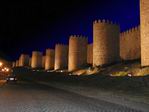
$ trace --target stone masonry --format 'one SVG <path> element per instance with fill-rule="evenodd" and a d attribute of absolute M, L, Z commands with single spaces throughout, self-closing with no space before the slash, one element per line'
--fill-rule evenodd
<path fill-rule="evenodd" d="M 34 68 L 42 68 L 42 53 L 38 51 L 33 51 L 32 54 L 31 67 Z"/>
<path fill-rule="evenodd" d="M 69 55 L 68 66 L 68 70 L 71 71 L 78 69 L 82 67 L 86 66 L 87 62 L 87 51 L 88 39 L 82 36 L 78 36 L 74 35 L 75 36 L 70 36 L 69 43 Z"/>
<path fill-rule="evenodd" d="M 88 44 L 87 49 L 87 63 L 89 64 L 93 64 L 93 44 Z"/>
<path fill-rule="evenodd" d="M 66 45 L 60 44 L 56 44 L 55 49 L 55 70 L 62 69 L 66 69 L 68 66 L 68 46 Z"/>
<path fill-rule="evenodd" d="M 133 28 L 125 32 L 121 33 L 120 38 L 120 56 L 122 60 L 131 60 L 140 59 L 141 57 L 141 53 L 140 38 L 140 27 L 136 27 L 134 28 Z"/>
<path fill-rule="evenodd" d="M 120 49 L 119 40 L 120 33 L 120 29 L 119 25 L 115 24 L 114 24 L 111 22 L 103 20 L 98 20 L 93 23 L 93 66 L 100 66 L 110 64 L 116 62 L 120 59 L 119 53 Z"/>
<path fill-rule="evenodd" d="M 45 70 L 53 70 L 54 69 L 55 57 L 55 53 L 54 49 L 47 49 L 46 51 L 45 64 Z"/>
<path fill-rule="evenodd" d="M 140 25 L 141 30 L 141 65 L 144 66 L 149 66 L 149 0 L 140 0 L 140 16 L 141 22 L 140 20 L 141 26 Z"/>

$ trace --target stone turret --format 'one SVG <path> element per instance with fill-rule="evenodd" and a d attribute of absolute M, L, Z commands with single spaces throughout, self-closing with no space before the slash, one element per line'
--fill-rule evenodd
<path fill-rule="evenodd" d="M 42 68 L 42 53 L 38 51 L 33 51 L 32 54 L 31 67 L 34 68 Z"/>
<path fill-rule="evenodd" d="M 86 66 L 87 62 L 87 51 L 88 39 L 82 36 L 78 36 L 74 35 L 75 36 L 70 36 L 69 43 L 69 55 L 68 66 L 68 70 L 71 71 L 78 69 L 82 67 Z"/>
<path fill-rule="evenodd" d="M 19 67 L 19 60 L 16 60 L 16 67 Z"/>
<path fill-rule="evenodd" d="M 55 49 L 55 70 L 62 69 L 66 69 L 68 66 L 68 46 L 66 45 L 60 44 L 56 44 Z"/>
<path fill-rule="evenodd" d="M 140 0 L 140 15 L 141 21 L 140 20 L 141 27 L 140 25 L 141 31 L 141 65 L 144 66 L 149 66 L 149 0 Z"/>
<path fill-rule="evenodd" d="M 53 70 L 54 69 L 55 57 L 55 53 L 54 49 L 47 49 L 46 51 L 45 64 L 45 70 Z"/>
<path fill-rule="evenodd" d="M 19 59 L 19 65 L 20 67 L 29 66 L 29 59 L 30 59 L 29 55 L 25 54 L 21 54 L 20 58 Z"/>
<path fill-rule="evenodd" d="M 106 65 L 116 62 L 120 59 L 119 53 L 120 49 L 119 40 L 120 42 L 119 38 L 120 34 L 120 29 L 119 25 L 115 24 L 114 24 L 111 22 L 103 20 L 98 20 L 93 23 L 93 66 L 99 66 Z"/>

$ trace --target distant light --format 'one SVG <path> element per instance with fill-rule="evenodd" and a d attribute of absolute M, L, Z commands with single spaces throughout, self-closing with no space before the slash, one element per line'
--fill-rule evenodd
<path fill-rule="evenodd" d="M 48 70 L 47 72 L 53 72 L 49 70 Z"/>
<path fill-rule="evenodd" d="M 9 72 L 9 69 L 7 67 L 6 72 Z"/>
<path fill-rule="evenodd" d="M 4 70 L 6 69 L 2 69 L 2 72 L 6 71 Z"/>
<path fill-rule="evenodd" d="M 2 61 L 1 63 L 0 61 L 0 68 L 3 64 Z"/>
<path fill-rule="evenodd" d="M 69 75 L 74 75 L 71 73 L 69 73 Z"/>
<path fill-rule="evenodd" d="M 132 77 L 132 74 L 128 74 L 129 77 Z"/>
<path fill-rule="evenodd" d="M 113 76 L 113 74 L 110 74 L 110 76 Z"/>

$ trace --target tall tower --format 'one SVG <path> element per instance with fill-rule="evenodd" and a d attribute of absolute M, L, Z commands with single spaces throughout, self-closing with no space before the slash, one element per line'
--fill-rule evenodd
<path fill-rule="evenodd" d="M 45 63 L 45 70 L 53 70 L 54 69 L 55 57 L 55 50 L 53 49 L 48 49 L 46 50 Z"/>
<path fill-rule="evenodd" d="M 66 45 L 60 44 L 56 44 L 55 49 L 55 70 L 62 69 L 66 69 L 68 66 L 68 46 Z"/>
<path fill-rule="evenodd" d="M 38 51 L 33 51 L 32 54 L 31 67 L 34 68 L 42 68 L 42 53 Z"/>
<path fill-rule="evenodd" d="M 141 22 L 140 20 L 141 28 L 140 26 L 141 30 L 141 65 L 144 66 L 149 66 L 149 0 L 140 0 L 140 16 Z"/>
<path fill-rule="evenodd" d="M 19 59 L 19 66 L 24 67 L 25 66 L 29 66 L 29 59 L 30 59 L 29 55 L 23 54 L 22 53 Z"/>
<path fill-rule="evenodd" d="M 84 37 L 80 36 L 73 35 L 75 36 L 70 36 L 69 43 L 69 52 L 68 65 L 68 69 L 69 71 L 73 71 L 81 68 L 85 66 L 86 66 L 87 62 L 87 51 L 88 39 Z"/>
<path fill-rule="evenodd" d="M 119 42 L 120 30 L 119 25 L 114 24 L 111 22 L 103 20 L 98 20 L 93 23 L 93 66 L 97 66 L 110 64 L 118 61 L 120 57 L 119 54 L 119 48 L 120 50 Z"/>

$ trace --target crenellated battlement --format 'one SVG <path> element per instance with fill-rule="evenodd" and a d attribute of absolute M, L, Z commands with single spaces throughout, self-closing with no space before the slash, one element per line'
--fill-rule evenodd
<path fill-rule="evenodd" d="M 85 36 L 79 35 L 71 35 L 70 38 L 70 40 L 87 40 L 89 39 Z"/>
<path fill-rule="evenodd" d="M 109 20 L 101 19 L 103 20 L 98 19 L 100 20 L 96 20 L 92 23 L 95 24 L 100 24 L 111 25 L 118 26 L 120 25 L 115 22 Z"/>
<path fill-rule="evenodd" d="M 128 30 L 121 33 L 120 36 L 121 37 L 126 37 L 126 35 L 129 35 L 136 32 L 140 32 L 140 26 L 135 26 L 137 27 L 134 27 L 130 29 L 128 29 Z"/>
<path fill-rule="evenodd" d="M 60 47 L 65 48 L 69 46 L 65 44 L 61 44 L 59 43 L 55 45 L 55 49 L 56 47 Z"/>

